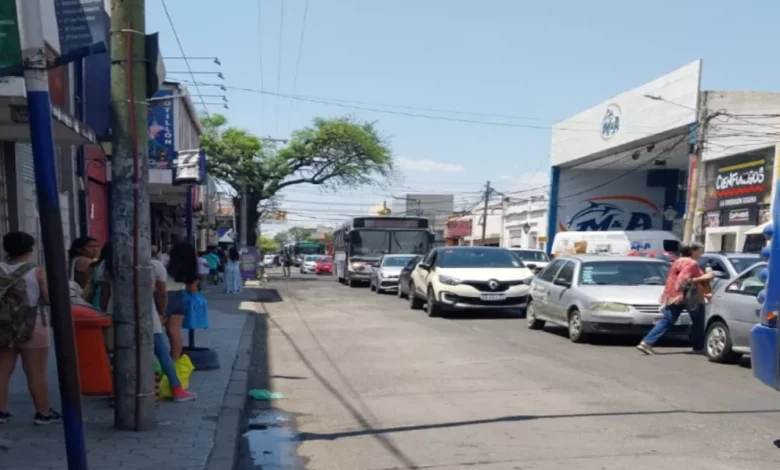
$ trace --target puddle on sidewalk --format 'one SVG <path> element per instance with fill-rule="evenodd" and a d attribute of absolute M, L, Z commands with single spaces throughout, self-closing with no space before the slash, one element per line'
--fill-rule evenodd
<path fill-rule="evenodd" d="M 244 435 L 254 468 L 253 470 L 298 470 L 304 468 L 303 460 L 298 457 L 296 450 L 299 442 L 292 418 L 289 414 L 276 409 L 254 410 L 248 421 L 248 428 Z"/>

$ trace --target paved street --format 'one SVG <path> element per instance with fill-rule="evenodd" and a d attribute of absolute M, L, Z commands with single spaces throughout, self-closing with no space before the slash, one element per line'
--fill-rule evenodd
<path fill-rule="evenodd" d="M 235 398 L 225 394 L 247 320 L 246 307 L 252 303 L 240 301 L 254 299 L 256 292 L 249 290 L 241 298 L 222 294 L 208 294 L 211 329 L 196 333 L 196 345 L 215 349 L 219 355 L 221 369 L 209 371 L 194 371 L 191 380 L 191 390 L 198 392 L 198 400 L 186 403 L 160 403 L 157 408 L 158 427 L 153 431 L 138 433 L 116 431 L 113 427 L 113 412 L 105 398 L 85 398 L 83 402 L 88 441 L 89 465 L 92 470 L 138 469 L 203 470 L 215 446 L 221 410 L 228 400 L 245 400 L 245 391 Z M 16 418 L 0 427 L 0 470 L 61 470 L 66 468 L 62 425 L 39 427 L 32 424 L 33 410 L 20 365 L 11 382 L 10 407 Z M 54 407 L 59 407 L 55 358 L 51 357 L 49 366 L 50 396 Z M 234 434 L 230 442 L 224 443 L 229 451 L 233 449 Z M 231 468 L 225 464 L 216 466 L 219 470 Z M 225 455 L 225 449 L 219 451 L 221 460 Z M 237 429 L 237 420 L 233 427 Z"/>
<path fill-rule="evenodd" d="M 747 367 L 712 364 L 680 347 L 661 347 L 657 356 L 646 358 L 633 349 L 633 341 L 608 341 L 593 345 L 573 345 L 559 330 L 527 331 L 524 320 L 511 317 L 431 319 L 392 295 L 376 295 L 365 288 L 349 289 L 332 279 L 296 276 L 289 281 L 273 282 L 285 301 L 266 304 L 272 389 L 286 395 L 275 406 L 295 417 L 301 442 L 298 451 L 307 469 L 396 469 L 400 468 L 485 469 L 705 469 L 776 469 L 780 463 L 780 451 L 773 442 L 780 438 L 780 395 L 756 383 Z"/>

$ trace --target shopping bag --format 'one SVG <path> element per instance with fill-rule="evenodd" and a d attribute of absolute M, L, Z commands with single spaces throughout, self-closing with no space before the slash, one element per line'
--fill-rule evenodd
<path fill-rule="evenodd" d="M 186 300 L 186 312 L 182 327 L 185 329 L 209 329 L 208 310 L 208 304 L 204 296 L 199 293 L 191 294 L 187 293 L 188 297 Z"/>
<path fill-rule="evenodd" d="M 182 355 L 174 364 L 180 382 L 185 390 L 189 388 L 190 377 L 195 368 L 190 358 L 186 355 Z M 168 399 L 172 398 L 172 391 L 168 377 L 163 374 L 162 378 L 159 385 L 159 397 L 162 399 Z"/>

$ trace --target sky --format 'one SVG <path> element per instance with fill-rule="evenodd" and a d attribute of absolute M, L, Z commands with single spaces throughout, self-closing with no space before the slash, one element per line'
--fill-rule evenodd
<path fill-rule="evenodd" d="M 366 214 L 383 204 L 398 208 L 397 198 L 407 193 L 454 193 L 458 207 L 478 202 L 487 180 L 501 192 L 547 184 L 549 169 L 550 128 L 554 123 L 693 61 L 703 59 L 703 90 L 780 91 L 780 1 L 658 0 L 653 2 L 556 0 L 545 1 L 501 0 L 165 0 L 171 20 L 165 14 L 162 0 L 147 0 L 147 32 L 160 32 L 164 57 L 219 57 L 221 67 L 208 60 L 189 60 L 194 72 L 222 72 L 224 80 L 210 74 L 195 74 L 200 83 L 224 83 L 229 109 L 208 104 L 208 112 L 226 114 L 231 124 L 265 137 L 285 139 L 317 117 L 352 117 L 373 122 L 390 143 L 399 168 L 397 178 L 383 187 L 325 192 L 314 186 L 297 186 L 283 192 L 283 208 L 288 211 L 288 226 L 335 225 L 346 217 Z M 165 61 L 169 79 L 191 80 L 184 61 L 172 58 Z M 218 88 L 200 86 L 201 94 L 223 94 Z M 286 225 L 273 225 L 265 233 L 282 230 Z M 277 94 L 305 97 L 295 101 Z M 217 98 L 204 98 L 209 104 L 223 101 Z"/>

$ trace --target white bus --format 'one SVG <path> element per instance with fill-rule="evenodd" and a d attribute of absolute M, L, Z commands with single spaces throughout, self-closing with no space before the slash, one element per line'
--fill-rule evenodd
<path fill-rule="evenodd" d="M 418 217 L 368 216 L 353 218 L 333 233 L 333 244 L 334 274 L 339 281 L 353 287 L 358 283 L 368 283 L 379 260 L 386 254 L 409 254 L 424 255 L 429 251 L 434 240 L 434 234 L 430 231 L 428 218 Z"/>

